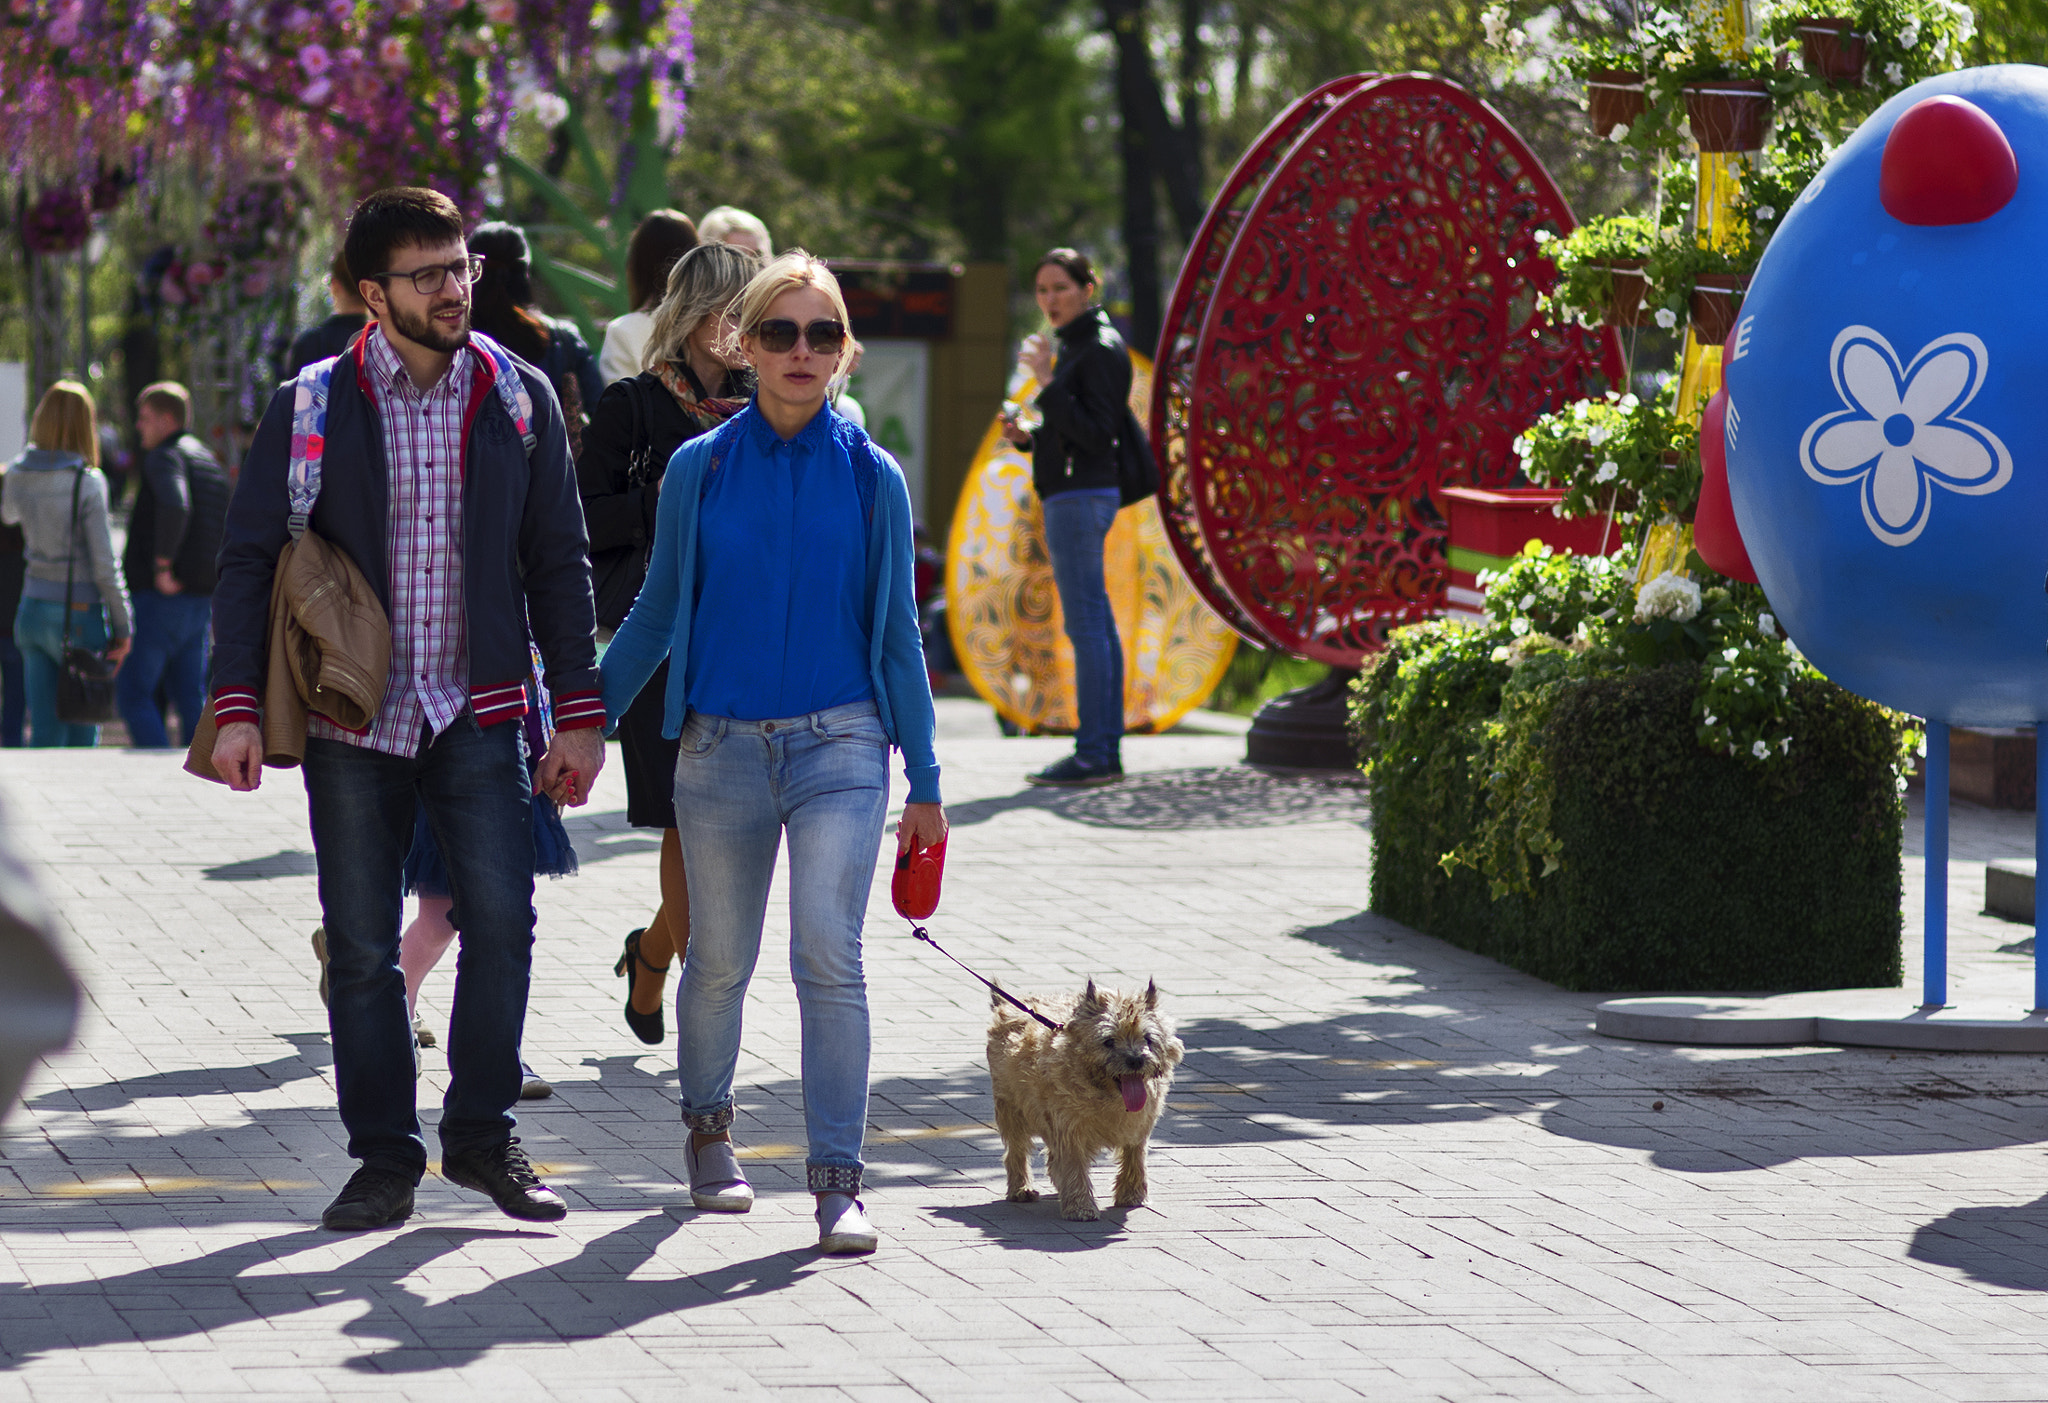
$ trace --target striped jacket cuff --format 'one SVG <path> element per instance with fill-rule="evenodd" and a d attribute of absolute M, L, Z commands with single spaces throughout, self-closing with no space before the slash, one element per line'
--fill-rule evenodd
<path fill-rule="evenodd" d="M 594 728 L 604 726 L 606 719 L 601 693 L 596 689 L 557 695 L 554 699 L 554 722 L 557 730 Z"/>
<path fill-rule="evenodd" d="M 498 686 L 472 689 L 471 703 L 478 725 L 486 727 L 522 718 L 527 712 L 527 694 L 524 681 Z"/>
<path fill-rule="evenodd" d="M 215 693 L 214 701 L 217 724 L 223 726 L 235 723 L 261 724 L 261 710 L 257 694 L 253 689 L 239 688 L 222 688 Z"/>

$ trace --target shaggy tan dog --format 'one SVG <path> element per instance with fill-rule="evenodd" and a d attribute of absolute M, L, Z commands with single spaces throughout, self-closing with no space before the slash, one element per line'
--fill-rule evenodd
<path fill-rule="evenodd" d="M 1034 1136 L 1045 1143 L 1047 1169 L 1066 1219 L 1091 1220 L 1100 1217 L 1089 1168 L 1099 1152 L 1113 1148 L 1120 1153 L 1113 1202 L 1118 1206 L 1143 1205 L 1147 1196 L 1146 1154 L 1149 1138 L 1162 1112 L 1174 1072 L 1185 1051 L 1170 1022 L 1161 1012 L 1155 983 L 1140 996 L 1098 990 L 1092 980 L 1081 995 L 1042 1008 L 1063 1030 L 1055 1033 L 995 997 L 988 1049 L 997 1126 L 1006 1147 L 1007 1199 L 1031 1203 L 1041 1196 L 1031 1180 L 1030 1155 Z"/>

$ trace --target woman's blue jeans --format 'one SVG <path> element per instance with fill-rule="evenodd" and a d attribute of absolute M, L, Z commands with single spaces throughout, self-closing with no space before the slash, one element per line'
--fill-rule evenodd
<path fill-rule="evenodd" d="M 682 730 L 674 791 L 678 829 L 689 881 L 690 937 L 677 989 L 678 1065 L 683 1118 L 699 1133 L 716 1133 L 733 1123 L 734 1083 L 747 989 L 758 960 L 772 877 L 785 829 L 790 861 L 791 968 L 800 1006 L 802 1084 L 808 1136 L 807 1177 L 811 1192 L 860 1192 L 871 1034 L 860 938 L 887 809 L 889 743 L 872 702 L 861 702 L 784 720 L 742 721 L 690 713 Z"/>
<path fill-rule="evenodd" d="M 99 726 L 62 723 L 57 716 L 58 678 L 64 644 L 65 603 L 24 597 L 16 615 L 14 637 L 21 652 L 30 723 L 30 747 L 92 747 L 98 744 Z M 104 604 L 71 608 L 71 646 L 102 652 L 107 645 L 108 635 Z"/>
<path fill-rule="evenodd" d="M 1124 659 L 1104 575 L 1104 544 L 1120 506 L 1117 488 L 1071 490 L 1043 500 L 1044 531 L 1067 633 L 1074 650 L 1077 712 L 1076 751 L 1079 761 L 1094 769 L 1119 763 L 1124 716 Z"/>

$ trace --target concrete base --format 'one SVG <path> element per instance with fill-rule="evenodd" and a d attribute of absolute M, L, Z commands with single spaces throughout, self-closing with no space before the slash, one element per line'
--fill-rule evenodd
<path fill-rule="evenodd" d="M 1913 1008 L 1913 993 L 1904 989 L 1851 989 L 1759 997 L 1694 995 L 1610 1000 L 1596 1007 L 1596 1032 L 1621 1039 L 1705 1046 L 1778 1046 L 1815 1043 L 1928 1051 L 2048 1053 L 2048 1015 L 2029 1013 L 2001 1001 L 1972 1000 L 1935 1011 Z"/>
<path fill-rule="evenodd" d="M 2028 925 L 2033 924 L 2035 917 L 2035 883 L 2036 863 L 2032 860 L 2007 859 L 1987 863 L 1984 906 L 1985 914 Z"/>

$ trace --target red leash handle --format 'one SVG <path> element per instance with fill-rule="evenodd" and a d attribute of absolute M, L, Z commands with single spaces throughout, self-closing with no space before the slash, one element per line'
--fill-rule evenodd
<path fill-rule="evenodd" d="M 897 912 L 907 920 L 916 921 L 928 918 L 936 911 L 940 899 L 947 842 L 943 839 L 927 849 L 913 839 L 910 847 L 898 854 L 891 885 L 892 901 Z"/>

